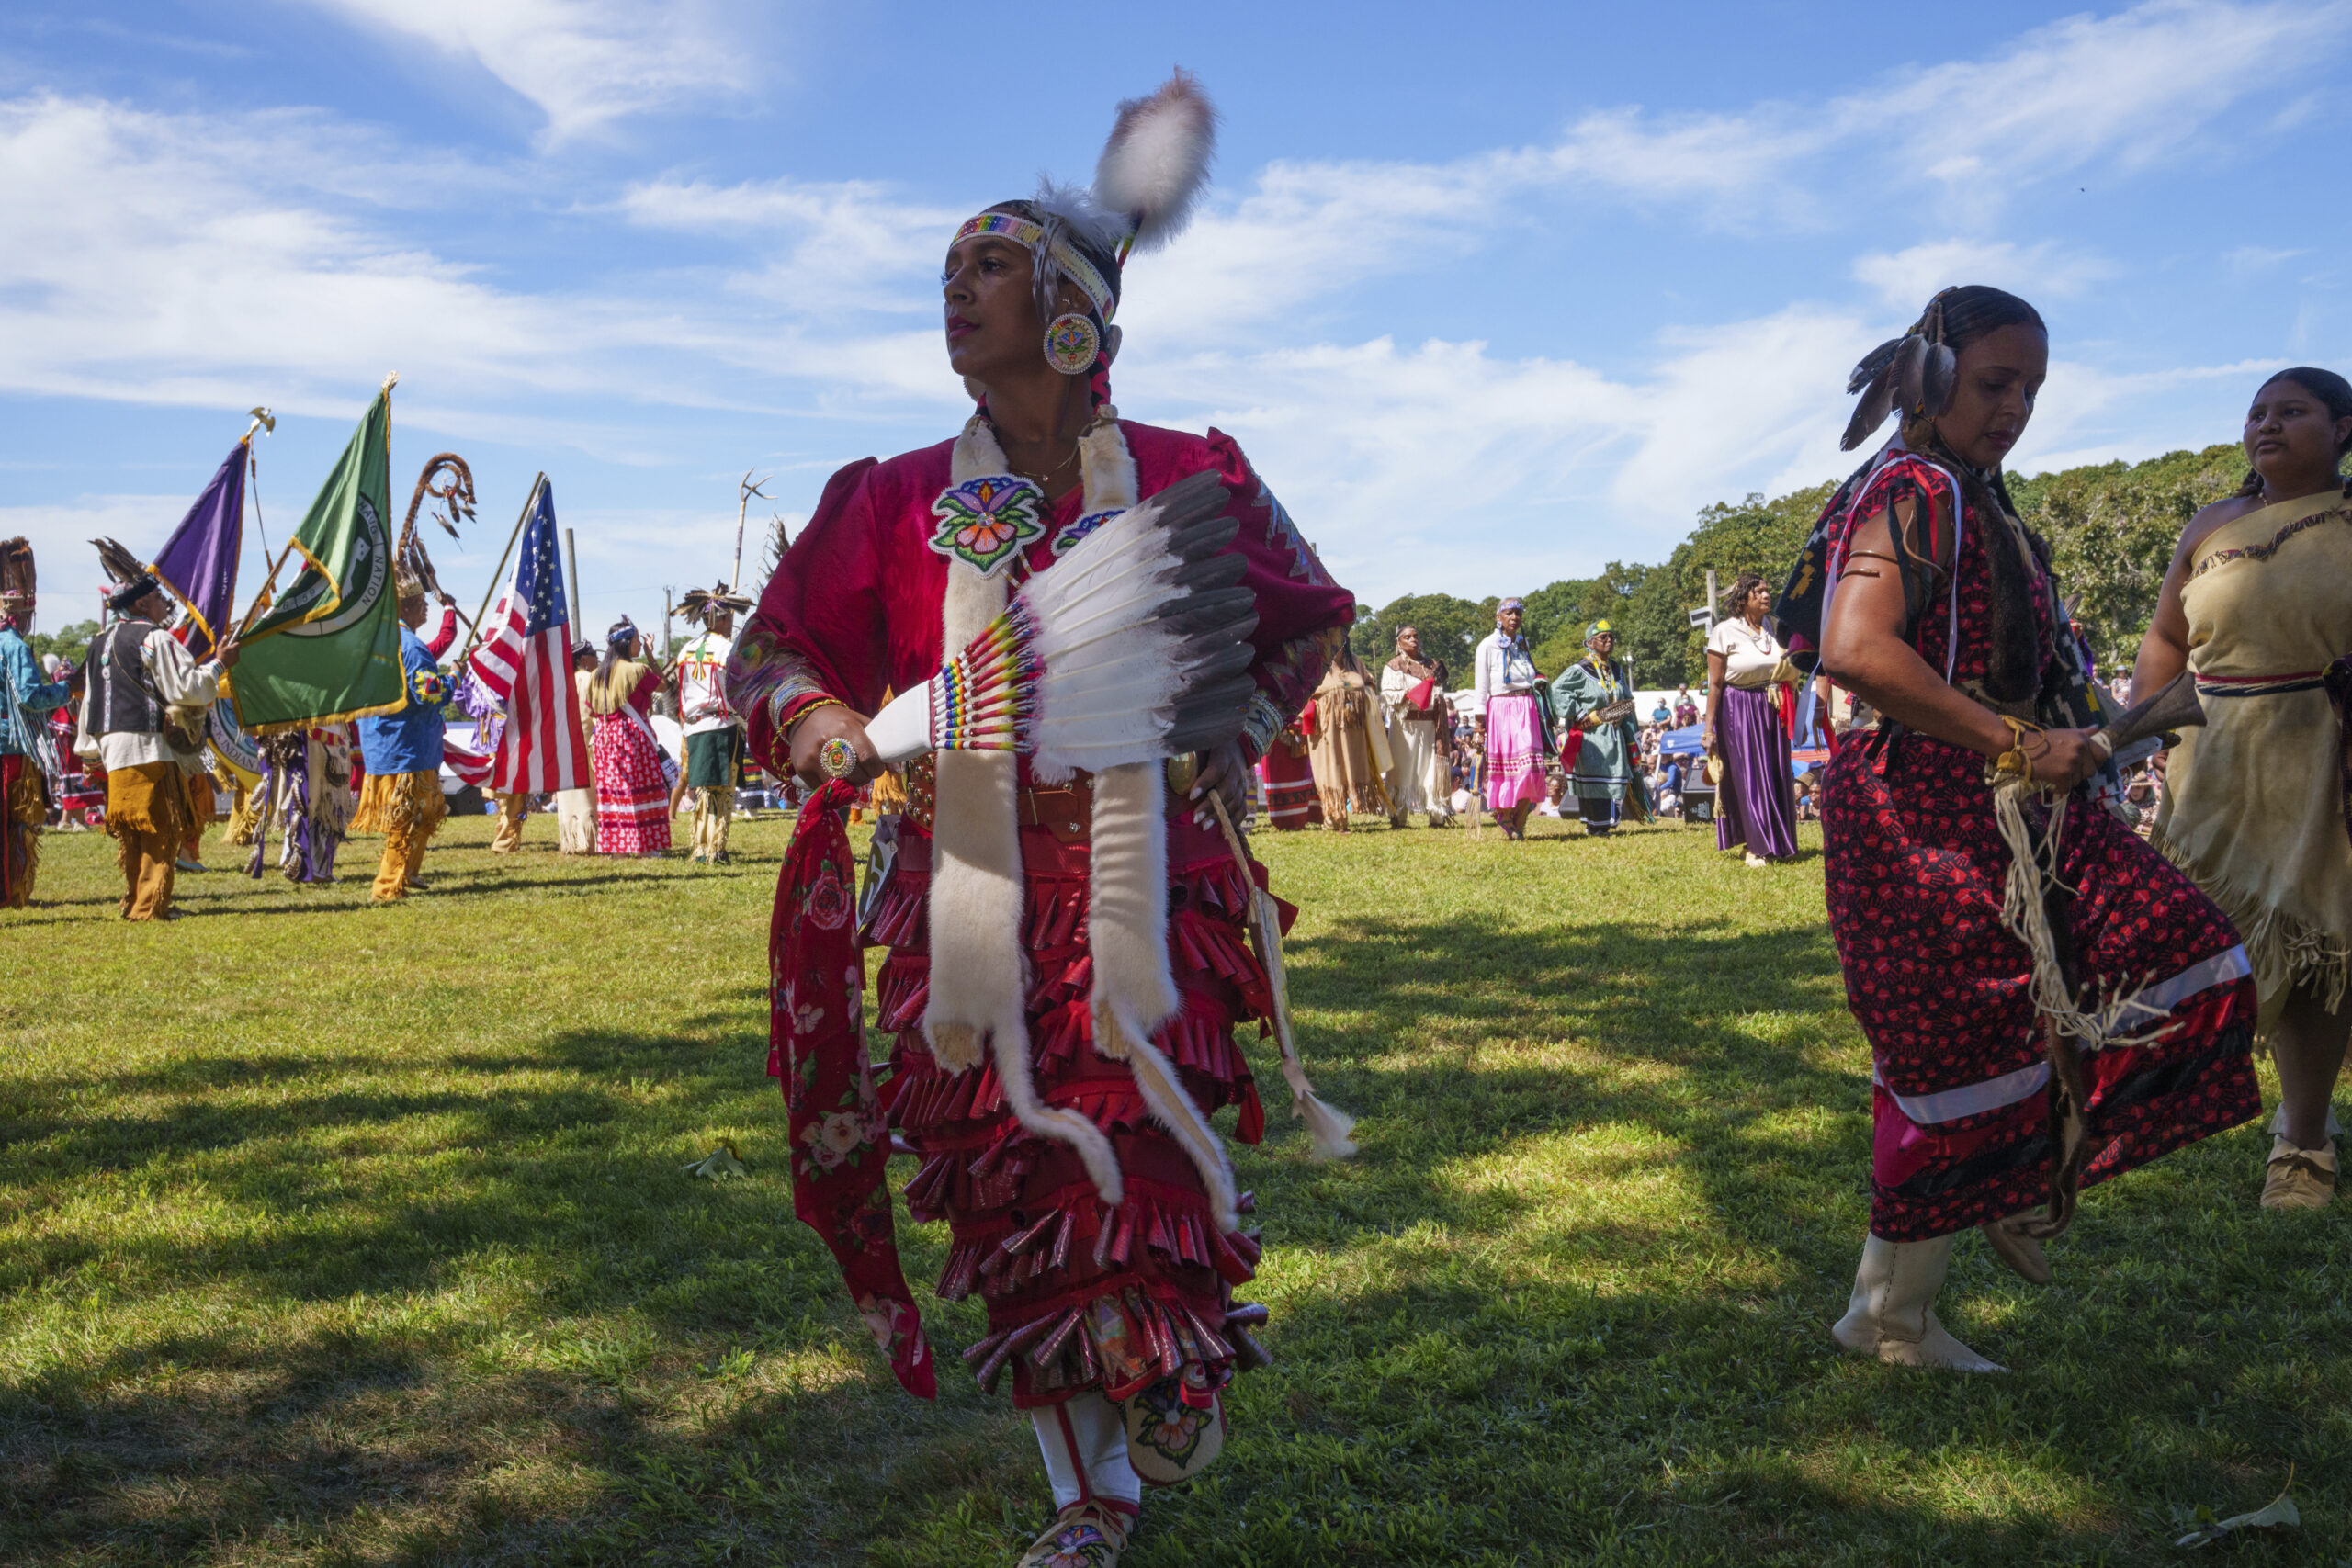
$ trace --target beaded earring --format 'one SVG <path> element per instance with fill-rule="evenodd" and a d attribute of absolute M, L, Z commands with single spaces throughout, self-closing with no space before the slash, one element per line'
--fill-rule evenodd
<path fill-rule="evenodd" d="M 1057 316 L 1046 327 L 1044 341 L 1044 355 L 1054 370 L 1067 376 L 1083 375 L 1091 369 L 1101 351 L 1101 337 L 1091 317 L 1075 311 Z"/>

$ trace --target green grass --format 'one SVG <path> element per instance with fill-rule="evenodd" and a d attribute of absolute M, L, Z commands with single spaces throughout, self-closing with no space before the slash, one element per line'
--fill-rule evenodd
<path fill-rule="evenodd" d="M 364 874 L 322 890 L 217 873 L 182 880 L 188 921 L 121 925 L 108 840 L 51 834 L 40 909 L 0 917 L 0 1556 L 12 1563 L 567 1562 L 1010 1564 L 1047 1506 L 1027 1423 L 976 1391 L 953 1357 L 981 1323 L 977 1303 L 926 1307 L 946 1359 L 936 1405 L 899 1394 L 789 1200 L 781 1102 L 764 1074 L 763 946 L 783 823 L 739 829 L 736 867 L 564 860 L 538 818 L 526 854 L 496 861 L 480 818 L 452 823 L 426 864 L 439 889 L 398 909 L 366 908 Z M 1305 908 L 1289 950 L 1303 1044 L 1325 1096 L 1363 1116 L 1358 1160 L 1319 1167 L 1284 1111 L 1238 1168 L 1260 1197 L 1274 1367 L 1236 1384 L 1227 1456 L 1199 1483 L 1152 1497 L 1130 1564 L 2165 1562 L 2194 1510 L 2258 1507 L 2295 1472 L 2301 1531 L 2222 1548 L 2240 1562 L 2330 1562 L 2352 1557 L 2352 1318 L 2344 1301 L 2347 1210 L 2267 1216 L 2254 1204 L 2266 1135 L 2246 1127 L 2093 1192 L 2037 1292 L 1963 1237 L 1941 1310 L 1955 1333 L 2015 1371 L 1975 1380 L 1894 1370 L 1838 1354 L 1824 1329 L 1842 1306 L 1866 1219 L 1868 1055 L 1847 1013 L 1822 917 L 1819 860 L 1752 873 L 1670 826 L 1592 844 L 1548 824 L 1524 846 L 1460 831 L 1266 836 L 1276 887 Z M 730 1137 L 753 1174 L 718 1184 L 681 1171 Z M 910 1276 L 935 1278 L 942 1229 L 904 1229 Z"/>

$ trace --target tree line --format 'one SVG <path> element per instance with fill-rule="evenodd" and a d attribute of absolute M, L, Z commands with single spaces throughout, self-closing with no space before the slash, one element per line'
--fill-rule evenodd
<path fill-rule="evenodd" d="M 1704 674 L 1703 631 L 1690 625 L 1688 613 L 1702 604 L 1710 568 L 1725 591 L 1742 571 L 1758 571 L 1777 592 L 1837 482 L 1831 480 L 1771 500 L 1754 492 L 1736 503 L 1717 502 L 1702 509 L 1693 530 L 1662 564 L 1611 562 L 1593 578 L 1564 580 L 1520 594 L 1526 604 L 1522 629 L 1539 671 L 1553 675 L 1581 656 L 1582 631 L 1594 620 L 1607 617 L 1617 631 L 1619 657 L 1632 659 L 1641 686 L 1697 685 Z M 2227 443 L 2132 464 L 2117 461 L 2008 481 L 2021 518 L 2049 541 L 2062 591 L 2075 605 L 2102 671 L 2128 666 L 2154 612 L 2158 589 L 2183 528 L 2196 510 L 2235 491 L 2246 470 L 2242 447 Z M 1476 601 L 1434 593 L 1405 595 L 1376 610 L 1360 604 L 1350 641 L 1360 658 L 1374 668 L 1392 657 L 1396 630 L 1411 624 L 1421 633 L 1425 655 L 1445 658 L 1456 686 L 1470 684 L 1470 651 L 1491 629 L 1499 594 Z"/>

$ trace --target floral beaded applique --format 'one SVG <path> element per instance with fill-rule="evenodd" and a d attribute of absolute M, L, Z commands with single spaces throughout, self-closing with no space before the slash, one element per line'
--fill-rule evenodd
<path fill-rule="evenodd" d="M 1033 482 L 1013 475 L 985 475 L 948 487 L 933 504 L 932 513 L 939 521 L 928 547 L 942 555 L 967 562 L 986 576 L 993 576 L 1030 542 L 1044 535 L 1044 495 Z"/>
<path fill-rule="evenodd" d="M 1056 557 L 1065 555 L 1083 539 L 1106 524 L 1124 514 L 1125 508 L 1114 508 L 1083 515 L 1066 526 L 1057 536 L 1051 547 Z"/>

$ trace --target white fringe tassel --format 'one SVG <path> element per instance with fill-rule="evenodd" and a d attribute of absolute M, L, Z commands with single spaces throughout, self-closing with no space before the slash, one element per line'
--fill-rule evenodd
<path fill-rule="evenodd" d="M 2125 1047 L 2154 1043 L 2178 1025 L 2169 1021 L 2135 1034 L 2121 1034 L 2126 1020 L 2134 1014 L 2167 1020 L 2170 1011 L 2140 1001 L 2147 981 L 2108 1005 L 2086 1010 L 2077 1005 L 2059 964 L 2055 937 L 2049 924 L 2046 894 L 2062 886 L 2058 874 L 2060 846 L 2069 796 L 2061 795 L 2049 807 L 2046 831 L 2037 840 L 2024 808 L 2032 785 L 2021 779 L 2005 779 L 1992 787 L 1996 825 L 2011 854 L 2001 916 L 2003 926 L 2027 949 L 2031 962 L 2030 993 L 2036 1008 L 2058 1033 L 2075 1038 L 2090 1050 Z"/>

